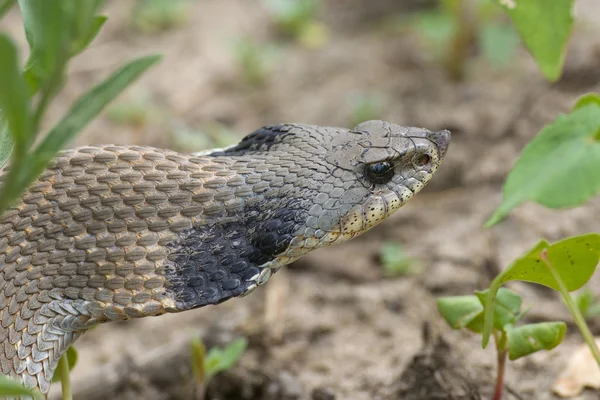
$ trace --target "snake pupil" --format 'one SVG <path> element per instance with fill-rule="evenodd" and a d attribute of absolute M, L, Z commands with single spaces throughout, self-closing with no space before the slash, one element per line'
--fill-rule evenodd
<path fill-rule="evenodd" d="M 384 162 L 380 162 L 367 165 L 366 171 L 366 175 L 368 179 L 375 183 L 381 184 L 386 183 L 391 180 L 394 174 L 394 168 L 392 163 L 386 161 Z"/>

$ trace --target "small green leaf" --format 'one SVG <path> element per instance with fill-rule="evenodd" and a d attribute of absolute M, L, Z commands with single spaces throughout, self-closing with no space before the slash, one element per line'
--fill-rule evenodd
<path fill-rule="evenodd" d="M 70 346 L 67 350 L 62 356 L 67 358 L 69 369 L 69 371 L 72 371 L 76 364 L 78 360 L 78 354 L 76 350 L 73 346 Z M 52 378 L 52 382 L 57 382 L 61 381 L 61 375 L 60 368 L 56 370 Z"/>
<path fill-rule="evenodd" d="M 528 252 L 518 259 L 494 279 L 491 283 L 485 305 L 485 323 L 483 335 L 483 347 L 487 346 L 493 323 L 493 310 L 495 306 L 497 290 L 505 283 L 512 280 L 517 280 L 535 283 L 550 287 L 555 290 L 559 289 L 557 282 L 541 257 L 542 252 L 546 249 L 548 258 L 570 292 L 576 290 L 586 284 L 594 272 L 600 258 L 600 235 L 594 233 L 569 238 L 550 244 L 546 241 L 542 240 Z"/>
<path fill-rule="evenodd" d="M 415 272 L 418 268 L 414 260 L 410 258 L 404 249 L 398 243 L 390 242 L 386 242 L 381 247 L 379 253 L 379 257 L 386 276 L 398 276 L 407 275 Z M 358 122 L 363 122 L 363 120 Z"/>
<path fill-rule="evenodd" d="M 504 330 L 506 325 L 514 325 L 519 317 L 519 313 L 522 303 L 522 299 L 520 295 L 508 289 L 500 288 L 497 293 L 495 302 L 494 321 L 494 327 L 500 331 Z M 476 292 L 476 295 L 482 306 L 482 309 L 485 304 L 489 290 L 485 290 Z"/>
<path fill-rule="evenodd" d="M 515 31 L 511 26 L 507 26 L 503 24 L 495 23 L 491 22 L 483 25 L 479 38 L 479 45 L 484 56 L 488 61 L 494 65 L 500 66 L 504 66 L 508 64 L 514 56 L 519 44 L 519 38 Z"/>
<path fill-rule="evenodd" d="M 566 324 L 563 322 L 545 322 L 525 325 L 508 329 L 507 334 L 510 360 L 515 360 L 541 350 L 551 350 L 560 344 L 566 332 Z"/>
<path fill-rule="evenodd" d="M 246 338 L 241 338 L 234 341 L 225 348 L 224 349 L 212 348 L 208 353 L 205 359 L 204 369 L 205 371 L 206 381 L 210 380 L 216 373 L 230 369 L 239 359 L 246 349 L 248 343 Z"/>
<path fill-rule="evenodd" d="M 103 110 L 105 106 L 115 98 L 128 86 L 150 67 L 160 60 L 160 56 L 146 56 L 133 61 L 122 67 L 103 82 L 95 87 L 79 98 L 63 119 L 53 128 L 45 139 L 35 151 L 36 158 L 48 161 L 61 149 L 95 117 Z"/>
<path fill-rule="evenodd" d="M 573 22 L 573 0 L 495 0 L 508 13 L 521 37 L 546 78 L 551 81 L 555 81 L 560 77 L 567 43 L 570 36 Z"/>
<path fill-rule="evenodd" d="M 36 399 L 42 399 L 41 393 L 33 389 L 30 389 L 23 386 L 22 383 L 15 379 L 13 379 L 3 375 L 0 375 L 0 396 L 30 396 Z"/>
<path fill-rule="evenodd" d="M 418 32 L 428 43 L 435 51 L 440 51 L 446 47 L 456 28 L 455 23 L 450 13 L 442 12 L 438 10 L 419 12 L 414 17 L 412 22 Z"/>
<path fill-rule="evenodd" d="M 24 155 L 27 150 L 27 144 L 32 133 L 31 120 L 31 114 L 29 106 L 29 95 L 26 83 L 21 75 L 18 64 L 17 50 L 11 40 L 5 34 L 0 34 L 0 77 L 0 108 L 4 119 L 7 123 L 8 129 L 15 143 L 15 148 L 18 156 Z"/>
<path fill-rule="evenodd" d="M 245 351 L 247 347 L 248 343 L 247 339 L 243 338 L 239 338 L 226 347 L 223 351 L 222 356 L 221 362 L 221 366 L 223 370 L 227 370 L 231 368 L 239 359 Z"/>
<path fill-rule="evenodd" d="M 466 327 L 478 316 L 483 313 L 484 309 L 477 297 L 474 295 L 466 295 L 462 296 L 457 296 L 441 297 L 437 299 L 437 304 L 439 312 L 444 318 L 450 327 L 454 329 L 460 329 Z"/>
<path fill-rule="evenodd" d="M 550 125 L 545 127 L 524 149 L 520 157 L 509 174 L 503 188 L 503 201 L 490 219 L 486 222 L 486 226 L 490 226 L 498 222 L 507 215 L 510 210 L 528 199 L 550 208 L 560 208 L 576 206 L 581 204 L 600 191 L 600 140 L 595 139 L 600 129 L 600 105 L 589 96 L 579 101 L 581 106 L 568 115 L 561 115 Z"/>

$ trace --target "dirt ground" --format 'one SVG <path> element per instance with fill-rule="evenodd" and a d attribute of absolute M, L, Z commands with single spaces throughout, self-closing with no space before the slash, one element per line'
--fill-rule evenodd
<path fill-rule="evenodd" d="M 470 63 L 466 81 L 452 83 L 412 34 L 384 33 L 377 28 L 384 17 L 405 11 L 406 2 L 389 0 L 325 0 L 321 18 L 331 31 L 327 45 L 314 51 L 280 41 L 279 55 L 268 64 L 269 76 L 263 88 L 250 89 L 242 84 L 230 48 L 231 39 L 245 35 L 266 44 L 277 41 L 268 13 L 254 0 L 194 0 L 185 23 L 171 30 L 151 35 L 138 34 L 128 26 L 133 0 L 111 0 L 105 9 L 110 18 L 95 44 L 72 63 L 69 81 L 51 114 L 58 117 L 81 92 L 129 58 L 150 53 L 163 53 L 164 59 L 119 100 L 123 103 L 144 92 L 159 118 L 144 125 L 117 124 L 105 115 L 87 128 L 76 143 L 122 143 L 174 147 L 172 121 L 179 120 L 192 127 L 217 121 L 241 135 L 267 124 L 283 121 L 347 127 L 352 117 L 352 97 L 358 93 L 375 94 L 381 101 L 377 117 L 404 124 L 453 131 L 453 141 L 444 165 L 427 188 L 389 220 L 352 242 L 312 253 L 276 275 L 267 286 L 248 297 L 189 312 L 101 326 L 86 334 L 75 344 L 81 358 L 73 373 L 75 399 L 190 399 L 190 373 L 187 348 L 190 335 L 200 335 L 209 345 L 224 344 L 241 335 L 249 338 L 249 348 L 236 367 L 214 379 L 209 388 L 209 399 L 306 399 L 319 400 L 408 399 L 490 399 L 495 371 L 495 354 L 491 347 L 482 351 L 478 337 L 448 329 L 434 307 L 436 296 L 466 294 L 486 287 L 495 274 L 542 237 L 554 241 L 573 234 L 598 231 L 599 198 L 575 210 L 553 211 L 528 203 L 514 211 L 508 219 L 490 230 L 481 227 L 501 200 L 501 184 L 525 144 L 558 113 L 568 111 L 580 94 L 600 89 L 600 9 L 594 0 L 578 0 L 578 23 L 568 51 L 563 79 L 554 85 L 546 83 L 525 51 L 508 67 L 497 70 L 475 56 Z M 508 365 L 505 399 L 554 399 L 550 386 L 581 339 L 571 322 L 564 343 L 552 352 L 542 352 Z M 424 268 L 422 273 L 408 277 L 384 278 L 376 256 L 383 241 L 399 241 Z M 512 284 L 533 308 L 525 321 L 570 320 L 557 294 L 533 285 Z M 1 27 L 23 40 L 16 12 L 3 19 Z M 599 399 L 598 392 L 587 391 L 577 399 Z M 53 387 L 51 398 L 56 399 L 60 388 Z M 600 324 L 594 323 L 595 334 L 600 335 Z"/>

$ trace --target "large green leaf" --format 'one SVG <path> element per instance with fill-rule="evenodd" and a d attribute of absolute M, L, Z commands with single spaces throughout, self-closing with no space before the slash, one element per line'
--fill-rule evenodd
<path fill-rule="evenodd" d="M 546 252 L 549 261 L 569 291 L 577 290 L 587 283 L 593 274 L 600 258 L 600 236 L 597 232 L 584 235 L 573 237 L 551 244 L 544 240 L 536 244 L 533 248 L 518 259 L 492 281 L 484 307 L 485 321 L 483 335 L 483 347 L 487 346 L 494 321 L 494 312 L 496 301 L 496 293 L 503 284 L 512 280 L 517 280 L 535 283 L 549 287 L 559 291 L 559 287 L 553 275 L 542 258 L 542 253 Z"/>
<path fill-rule="evenodd" d="M 27 86 L 21 75 L 18 64 L 17 50 L 12 42 L 7 36 L 0 34 L 0 107 L 3 117 L 6 122 L 10 133 L 15 142 L 17 154 L 21 155 L 25 153 L 27 149 L 27 143 L 31 135 L 31 115 L 29 105 L 29 96 Z"/>
<path fill-rule="evenodd" d="M 573 0 L 495 0 L 508 13 L 525 44 L 536 61 L 545 77 L 553 82 L 560 77 L 566 47 L 573 23 Z"/>
<path fill-rule="evenodd" d="M 490 226 L 501 220 L 513 208 L 527 200 L 532 200 L 547 207 L 556 208 L 572 207 L 581 204 L 600 191 L 600 140 L 598 136 L 600 131 L 600 104 L 594 101 L 593 97 L 586 96 L 569 115 L 561 115 L 551 124 L 543 129 L 524 149 L 520 157 L 509 174 L 503 188 L 503 201 L 485 225 Z"/>

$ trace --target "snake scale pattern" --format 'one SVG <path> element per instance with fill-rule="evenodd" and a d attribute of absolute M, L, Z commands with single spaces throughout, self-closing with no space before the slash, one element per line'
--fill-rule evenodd
<path fill-rule="evenodd" d="M 238 145 L 200 155 L 190 155 L 143 146 L 93 145 L 62 151 L 0 221 L 0 373 L 20 378 L 26 385 L 47 393 L 60 356 L 85 330 L 99 323 L 189 310 L 247 294 L 267 281 L 276 270 L 316 248 L 346 241 L 373 227 L 402 206 L 430 180 L 443 159 L 450 141 L 449 131 L 432 132 L 425 129 L 400 126 L 384 121 L 366 121 L 352 130 L 295 124 L 266 126 L 245 137 Z"/>

